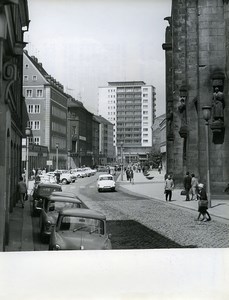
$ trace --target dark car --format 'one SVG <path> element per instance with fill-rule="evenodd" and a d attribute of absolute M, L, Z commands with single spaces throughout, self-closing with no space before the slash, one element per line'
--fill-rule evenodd
<path fill-rule="evenodd" d="M 52 232 L 50 238 L 49 246 L 49 250 L 107 250 L 112 249 L 111 240 L 110 241 L 111 235 L 106 233 L 106 217 L 102 213 L 89 209 L 64 209 L 60 211 L 56 224 L 56 226 L 52 227 Z"/>
<path fill-rule="evenodd" d="M 61 192 L 62 190 L 62 189 L 61 185 L 53 183 L 46 183 L 42 182 L 35 185 L 34 190 L 32 195 L 33 203 L 33 207 L 32 212 L 34 216 L 39 215 L 39 213 L 43 205 L 43 200 L 49 196 L 50 196 L 52 192 Z"/>
<path fill-rule="evenodd" d="M 77 199 L 68 197 L 54 196 L 48 196 L 48 197 L 44 199 L 43 204 L 40 215 L 40 220 L 39 224 L 41 241 L 44 242 L 50 237 L 52 226 L 54 226 L 56 223 L 57 218 L 60 211 L 65 208 L 81 208 L 83 205 L 81 201 Z"/>

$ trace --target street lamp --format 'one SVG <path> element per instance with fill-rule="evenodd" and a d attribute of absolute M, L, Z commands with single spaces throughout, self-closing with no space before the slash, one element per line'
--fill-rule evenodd
<path fill-rule="evenodd" d="M 58 155 L 59 145 L 60 144 L 56 143 L 56 170 L 58 170 L 58 158 L 59 160 Z"/>
<path fill-rule="evenodd" d="M 211 197 L 210 180 L 210 163 L 209 146 L 209 121 L 211 117 L 211 106 L 204 106 L 202 107 L 203 117 L 206 122 L 205 124 L 206 140 L 206 157 L 207 165 L 206 163 L 207 173 L 207 187 L 208 205 L 210 209 L 211 207 Z"/>
<path fill-rule="evenodd" d="M 26 185 L 28 190 L 28 181 L 29 165 L 29 137 L 31 134 L 31 129 L 30 127 L 26 127 L 25 129 L 26 141 Z"/>
<path fill-rule="evenodd" d="M 123 142 L 121 142 L 121 181 L 123 181 Z"/>

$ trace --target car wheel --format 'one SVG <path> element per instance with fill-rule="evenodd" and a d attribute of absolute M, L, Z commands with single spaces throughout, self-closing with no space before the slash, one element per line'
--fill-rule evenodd
<path fill-rule="evenodd" d="M 62 179 L 61 183 L 63 184 L 67 184 L 67 182 L 68 184 L 67 179 L 63 178 L 65 179 Z"/>
<path fill-rule="evenodd" d="M 98 192 L 101 192 L 100 188 L 99 190 L 98 188 Z"/>

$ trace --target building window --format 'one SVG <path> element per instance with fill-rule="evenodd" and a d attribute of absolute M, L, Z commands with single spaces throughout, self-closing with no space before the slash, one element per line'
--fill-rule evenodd
<path fill-rule="evenodd" d="M 143 97 L 148 97 L 148 94 L 145 94 L 144 92 Z"/>
<path fill-rule="evenodd" d="M 40 130 L 40 121 L 29 121 L 29 127 L 33 130 Z"/>
<path fill-rule="evenodd" d="M 148 122 L 143 122 L 143 126 L 148 126 Z"/>
<path fill-rule="evenodd" d="M 148 91 L 148 88 L 143 88 L 143 91 L 146 92 Z"/>
<path fill-rule="evenodd" d="M 143 115 L 147 115 L 148 113 L 148 111 L 143 111 Z"/>
<path fill-rule="evenodd" d="M 143 138 L 143 143 L 148 143 L 148 140 L 144 139 Z"/>
<path fill-rule="evenodd" d="M 143 117 L 143 120 L 148 120 L 148 117 Z"/>
<path fill-rule="evenodd" d="M 43 97 L 43 90 L 41 89 L 37 89 L 36 92 L 36 97 Z"/>
<path fill-rule="evenodd" d="M 27 98 L 31 98 L 33 96 L 33 92 L 32 89 L 26 89 L 26 96 Z"/>
<path fill-rule="evenodd" d="M 28 69 L 29 67 L 29 65 L 27 64 L 25 64 L 25 69 Z"/>
<path fill-rule="evenodd" d="M 40 137 L 34 137 L 34 144 L 39 145 L 40 145 Z"/>
<path fill-rule="evenodd" d="M 28 75 L 24 75 L 24 81 L 28 81 Z"/>
<path fill-rule="evenodd" d="M 148 131 L 148 128 L 143 128 L 143 131 Z"/>
<path fill-rule="evenodd" d="M 28 113 L 33 114 L 33 113 L 38 114 L 40 113 L 40 105 L 36 104 L 32 105 L 31 104 L 27 106 L 27 109 Z"/>
<path fill-rule="evenodd" d="M 37 81 L 37 76 L 35 75 L 33 75 L 32 78 L 33 81 Z"/>

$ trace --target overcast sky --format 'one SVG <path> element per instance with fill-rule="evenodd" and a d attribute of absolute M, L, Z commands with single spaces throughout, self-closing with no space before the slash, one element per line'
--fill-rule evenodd
<path fill-rule="evenodd" d="M 27 48 L 30 55 L 34 55 L 42 62 L 45 69 L 48 73 L 65 86 L 67 92 L 77 99 L 82 101 L 87 109 L 93 113 L 97 114 L 98 94 L 98 87 L 107 85 L 108 81 L 132 81 L 141 80 L 148 84 L 156 87 L 157 109 L 157 117 L 165 112 L 165 53 L 161 46 L 165 41 L 165 29 L 168 23 L 163 19 L 171 14 L 171 0 L 42 0 L 28 0 L 31 24 L 25 38 L 28 43 Z"/>

